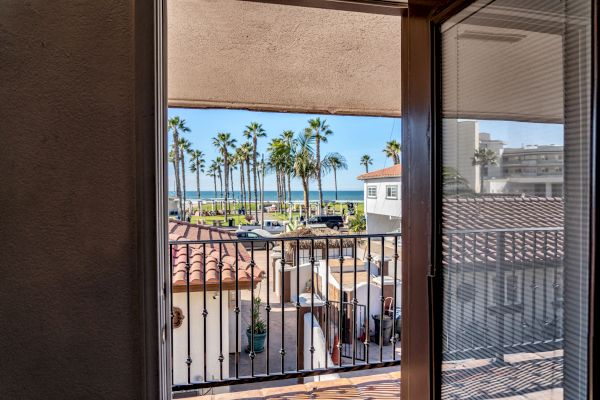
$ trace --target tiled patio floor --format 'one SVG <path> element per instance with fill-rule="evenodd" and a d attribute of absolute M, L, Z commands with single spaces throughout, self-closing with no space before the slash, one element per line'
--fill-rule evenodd
<path fill-rule="evenodd" d="M 196 397 L 189 400 L 233 400 L 244 399 L 253 400 L 263 399 L 276 400 L 325 399 L 329 400 L 338 399 L 342 400 L 351 399 L 369 400 L 390 399 L 398 399 L 400 395 L 400 372 L 380 374 L 350 378 L 342 378 L 331 381 L 316 382 L 241 392 L 228 393 L 216 395 Z"/>

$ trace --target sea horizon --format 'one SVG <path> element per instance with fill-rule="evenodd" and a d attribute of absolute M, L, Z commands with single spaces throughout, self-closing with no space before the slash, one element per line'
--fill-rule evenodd
<path fill-rule="evenodd" d="M 364 201 L 364 190 L 338 190 L 338 201 Z M 216 197 L 214 190 L 201 190 L 201 200 L 221 199 L 223 197 L 219 190 Z M 266 190 L 264 193 L 264 201 L 277 201 L 277 190 Z M 324 202 L 328 202 L 335 201 L 335 191 L 331 190 L 323 190 L 323 198 Z M 304 194 L 302 190 L 292 190 L 292 201 L 302 201 L 304 197 Z M 194 191 L 186 190 L 186 200 L 195 201 L 199 200 L 198 197 L 197 191 L 193 190 Z M 317 200 L 319 195 L 318 191 L 311 190 L 309 193 L 309 199 L 312 201 Z M 229 198 L 239 200 L 241 191 L 237 190 L 233 192 L 233 196 L 229 193 Z M 169 197 L 175 197 L 175 191 L 169 191 Z M 252 192 L 252 197 L 254 202 L 254 192 Z"/>

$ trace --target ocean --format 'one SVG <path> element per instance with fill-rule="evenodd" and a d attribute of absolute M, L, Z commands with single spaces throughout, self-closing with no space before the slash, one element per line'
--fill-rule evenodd
<path fill-rule="evenodd" d="M 343 201 L 363 201 L 364 197 L 363 190 L 338 190 L 338 200 Z M 264 191 L 264 201 L 277 201 L 277 191 Z M 323 198 L 324 202 L 333 201 L 335 200 L 335 191 L 323 191 Z M 214 191 L 201 190 L 201 196 L 202 200 L 207 200 L 214 199 L 215 195 Z M 299 190 L 292 190 L 292 201 L 303 201 L 303 191 Z M 188 190 L 186 193 L 186 199 L 194 201 L 198 199 L 197 192 Z M 313 201 L 318 199 L 318 191 L 311 191 L 309 193 L 309 199 Z M 240 198 L 240 191 L 235 191 L 233 197 L 233 198 L 238 199 Z M 170 191 L 168 196 L 175 196 L 175 191 Z M 222 198 L 222 196 L 218 190 L 216 198 Z M 253 202 L 254 200 L 254 192 L 252 192 Z M 229 196 L 231 199 L 231 191 Z"/>

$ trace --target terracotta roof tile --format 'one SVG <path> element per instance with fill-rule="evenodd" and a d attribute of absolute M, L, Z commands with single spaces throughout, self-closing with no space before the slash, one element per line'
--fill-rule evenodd
<path fill-rule="evenodd" d="M 173 287 L 186 287 L 186 267 L 189 257 L 190 269 L 190 286 L 201 290 L 206 279 L 207 290 L 219 290 L 219 258 L 222 263 L 221 278 L 223 287 L 227 290 L 235 285 L 236 277 L 236 265 L 237 269 L 238 288 L 243 289 L 248 289 L 252 281 L 255 285 L 262 280 L 264 272 L 256 265 L 252 268 L 251 263 L 251 257 L 242 244 L 237 246 L 237 258 L 236 254 L 236 245 L 232 243 L 225 243 L 220 245 L 216 243 L 202 244 L 176 245 L 172 246 L 173 271 Z M 227 240 L 236 240 L 236 236 L 229 231 L 213 227 L 195 224 L 174 220 L 169 220 L 169 241 Z M 252 269 L 254 273 L 254 279 L 252 279 Z"/>
<path fill-rule="evenodd" d="M 445 265 L 460 265 L 469 264 L 492 265 L 498 258 L 498 252 L 502 251 L 505 263 L 530 263 L 536 261 L 553 261 L 560 262 L 564 256 L 564 235 L 561 229 L 564 223 L 563 199 L 558 198 L 488 196 L 475 198 L 460 197 L 445 199 L 443 203 L 443 229 L 447 232 L 443 236 L 442 250 Z M 535 231 L 540 228 L 550 228 L 545 230 Z M 501 233 L 494 230 L 507 230 Z M 502 241 L 504 246 L 497 246 Z"/>
<path fill-rule="evenodd" d="M 362 174 L 357 177 L 358 180 L 365 180 L 378 178 L 393 177 L 400 177 L 402 173 L 400 164 L 396 164 L 396 165 Z"/>

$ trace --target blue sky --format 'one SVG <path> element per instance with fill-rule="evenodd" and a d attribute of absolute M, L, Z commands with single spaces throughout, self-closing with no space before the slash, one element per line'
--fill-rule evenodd
<path fill-rule="evenodd" d="M 339 152 L 346 158 L 349 168 L 338 173 L 338 190 L 362 190 L 361 182 L 356 180 L 356 176 L 364 172 L 364 167 L 358 163 L 363 154 L 370 154 L 374 161 L 370 171 L 391 166 L 391 160 L 386 158 L 382 151 L 387 141 L 394 139 L 401 142 L 401 119 L 397 118 L 321 115 L 327 121 L 334 133 L 322 147 L 323 155 L 329 152 Z M 268 137 L 259 141 L 259 152 L 264 152 L 271 138 L 278 136 L 285 130 L 302 131 L 307 125 L 307 120 L 320 115 L 286 113 L 258 112 L 242 110 L 208 109 L 186 109 L 174 108 L 169 110 L 169 117 L 177 115 L 186 120 L 188 126 L 192 131 L 186 135 L 193 148 L 202 150 L 206 155 L 207 164 L 218 155 L 211 141 L 217 132 L 230 132 L 239 143 L 245 140 L 242 135 L 246 125 L 254 121 L 262 123 Z M 492 138 L 503 140 L 507 147 L 518 147 L 535 144 L 540 145 L 563 145 L 563 126 L 559 124 L 547 124 L 520 122 L 480 120 L 480 131 L 491 133 Z M 195 190 L 195 179 L 192 173 L 186 171 L 186 185 L 189 190 Z M 324 190 L 333 190 L 333 176 L 324 176 Z M 275 190 L 275 177 L 267 177 L 265 190 Z M 209 191 L 212 185 L 205 185 L 213 179 L 202 174 L 201 180 L 205 183 L 204 189 Z M 169 188 L 173 189 L 173 170 L 169 164 Z M 301 190 L 300 182 L 294 179 L 292 183 L 292 190 Z M 234 172 L 234 182 L 238 183 L 237 172 Z M 316 184 L 312 183 L 311 190 L 316 190 Z"/>
<path fill-rule="evenodd" d="M 517 148 L 528 145 L 563 145 L 564 131 L 562 124 L 550 124 L 522 122 L 500 121 L 492 121 L 480 120 L 480 132 L 485 132 L 490 133 L 493 139 L 503 140 L 506 144 L 506 147 L 510 147 Z"/>
<path fill-rule="evenodd" d="M 364 167 L 358 163 L 363 154 L 370 154 L 374 161 L 369 170 L 379 169 L 393 165 L 391 159 L 386 159 L 382 151 L 386 142 L 393 138 L 400 141 L 401 123 L 400 118 L 368 117 L 321 115 L 327 122 L 334 133 L 321 148 L 322 155 L 331 152 L 339 152 L 347 159 L 348 170 L 338 172 L 338 190 L 362 190 L 362 183 L 355 178 L 364 171 Z M 308 119 L 318 116 L 306 114 L 259 112 L 240 110 L 206 109 L 186 109 L 174 108 L 169 110 L 169 118 L 177 115 L 186 120 L 191 132 L 185 136 L 192 144 L 192 148 L 202 150 L 206 155 L 207 164 L 219 155 L 211 142 L 217 132 L 229 132 L 239 143 L 245 141 L 242 132 L 249 123 L 255 121 L 263 124 L 268 136 L 259 141 L 259 152 L 264 152 L 271 138 L 278 136 L 285 130 L 302 131 L 307 125 Z M 186 185 L 188 190 L 195 190 L 195 177 L 186 171 Z M 333 178 L 331 174 L 324 177 L 323 190 L 333 190 Z M 275 176 L 267 176 L 265 190 L 275 190 Z M 205 182 L 204 190 L 211 190 L 212 179 L 204 175 L 200 178 Z M 169 165 L 169 187 L 173 191 L 173 174 L 171 165 Z M 301 190 L 301 183 L 295 178 L 292 182 L 292 190 Z M 234 174 L 234 182 L 238 182 L 237 170 Z M 311 190 L 316 190 L 316 183 L 311 184 Z"/>

